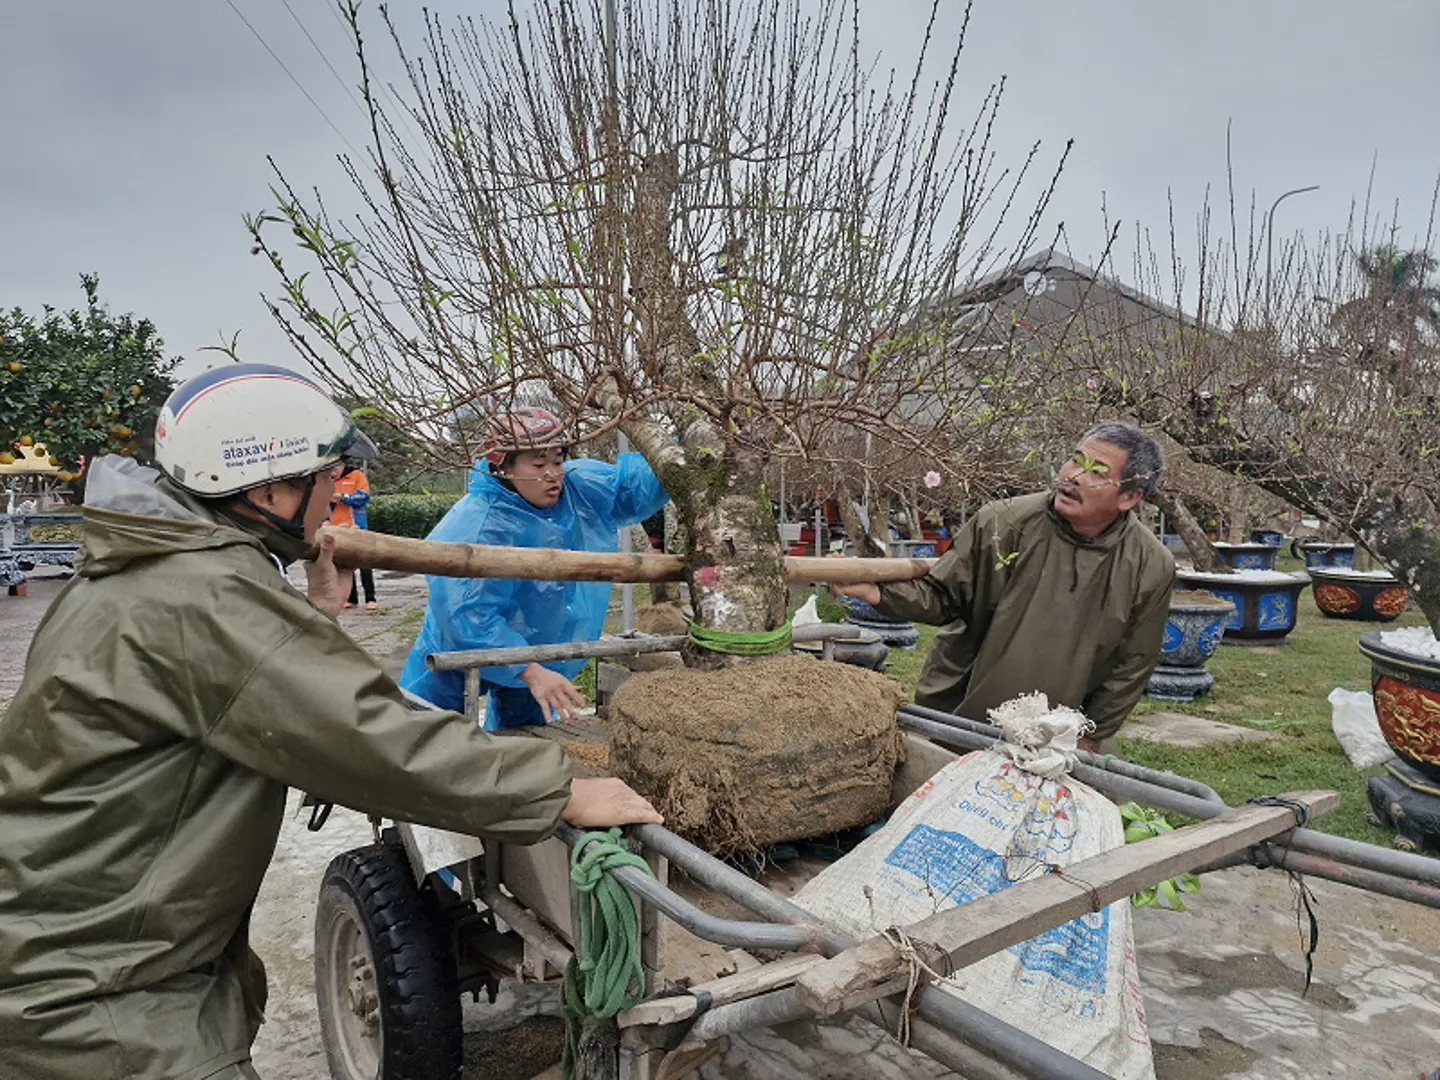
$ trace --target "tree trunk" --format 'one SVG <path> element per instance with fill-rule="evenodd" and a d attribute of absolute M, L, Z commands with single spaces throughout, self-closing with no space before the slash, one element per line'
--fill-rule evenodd
<path fill-rule="evenodd" d="M 1176 494 L 1163 490 L 1158 490 L 1149 497 L 1153 503 L 1160 508 L 1175 531 L 1183 539 L 1190 554 L 1195 570 L 1206 573 L 1231 573 L 1231 569 L 1220 557 L 1206 535 L 1199 523 Z"/>
<path fill-rule="evenodd" d="M 889 555 L 888 547 L 873 535 L 861 518 L 858 506 L 846 484 L 841 483 L 837 489 L 836 498 L 846 532 L 858 555 L 862 557 L 884 557 Z"/>
<path fill-rule="evenodd" d="M 696 622 L 705 628 L 752 633 L 773 630 L 786 620 L 788 595 L 779 532 L 757 467 L 733 473 L 733 491 L 716 496 L 715 490 L 694 493 L 680 509 L 690 534 L 689 589 Z M 728 666 L 735 658 L 722 653 L 687 647 L 682 653 L 687 666 L 710 668 Z"/>
<path fill-rule="evenodd" d="M 763 479 L 764 461 L 737 449 L 711 417 L 692 407 L 678 418 L 679 445 L 656 425 L 633 422 L 622 426 L 637 448 L 646 454 L 673 500 L 688 538 L 690 600 L 696 623 L 709 629 L 756 633 L 778 628 L 786 619 L 788 594 L 779 534 Z M 636 172 L 633 197 L 634 225 L 629 267 L 637 317 L 636 346 L 648 373 L 659 380 L 662 372 L 701 391 L 704 399 L 719 403 L 729 399 L 703 349 L 674 276 L 676 258 L 670 239 L 672 203 L 680 178 L 676 152 L 653 153 Z M 688 667 L 722 667 L 734 661 L 728 654 L 687 648 L 683 655 Z"/>
<path fill-rule="evenodd" d="M 1423 501 L 1396 495 L 1388 504 L 1375 499 L 1375 505 L 1363 507 L 1363 514 L 1358 513 L 1351 534 L 1409 588 L 1433 632 L 1440 638 L 1440 533 L 1433 507 L 1415 505 Z"/>
<path fill-rule="evenodd" d="M 673 503 L 668 503 L 664 509 L 663 514 L 664 519 L 663 550 L 667 553 L 679 553 L 684 551 L 686 544 L 678 516 Z M 681 602 L 682 598 L 680 584 L 675 582 L 652 583 L 651 595 L 653 603 Z"/>

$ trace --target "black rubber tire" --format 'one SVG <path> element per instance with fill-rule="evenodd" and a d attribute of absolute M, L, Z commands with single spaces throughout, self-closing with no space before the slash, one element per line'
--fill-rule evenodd
<path fill-rule="evenodd" d="M 318 897 L 315 930 L 316 995 L 326 1051 L 333 1080 L 370 1080 L 354 1075 L 335 1047 L 343 1035 L 336 1032 L 332 1001 L 345 987 L 331 969 L 330 937 L 337 919 L 359 924 L 373 967 L 380 1035 L 380 1069 L 374 1080 L 459 1080 L 462 1069 L 462 1024 L 460 996 L 449 930 L 432 893 L 417 886 L 402 848 L 381 843 L 340 854 L 327 867 Z"/>

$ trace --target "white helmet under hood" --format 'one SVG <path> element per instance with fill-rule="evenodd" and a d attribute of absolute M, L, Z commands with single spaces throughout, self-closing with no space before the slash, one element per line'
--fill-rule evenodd
<path fill-rule="evenodd" d="M 224 498 L 270 482 L 308 476 L 348 458 L 371 459 L 378 455 L 373 443 L 319 385 L 291 369 L 266 364 L 244 363 L 214 368 L 183 383 L 172 392 L 161 409 L 155 428 L 155 457 L 157 465 L 179 487 L 203 498 Z"/>

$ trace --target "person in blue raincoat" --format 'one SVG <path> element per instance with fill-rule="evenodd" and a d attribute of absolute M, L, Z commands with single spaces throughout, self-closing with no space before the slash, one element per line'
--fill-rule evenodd
<path fill-rule="evenodd" d="M 614 464 L 588 459 L 569 460 L 569 444 L 561 421 L 548 410 L 524 406 L 491 420 L 483 454 L 471 472 L 469 489 L 428 536 L 433 541 L 607 552 L 618 549 L 618 530 L 655 514 L 669 499 L 642 454 L 621 453 Z M 443 708 L 464 709 L 464 672 L 430 672 L 424 660 L 432 652 L 593 641 L 602 633 L 612 590 L 610 582 L 543 581 L 430 577 L 426 618 L 399 680 L 402 687 Z M 565 719 L 585 701 L 573 681 L 585 664 L 584 659 L 481 668 L 481 692 L 487 696 L 486 730 L 548 723 L 554 713 Z"/>

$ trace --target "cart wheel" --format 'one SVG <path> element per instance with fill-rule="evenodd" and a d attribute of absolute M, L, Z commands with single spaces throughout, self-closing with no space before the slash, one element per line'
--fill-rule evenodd
<path fill-rule="evenodd" d="M 462 1023 L 456 968 L 448 930 L 432 894 L 416 885 L 403 850 L 383 844 L 356 849 L 337 856 L 326 869 L 318 899 L 315 932 L 316 998 L 330 1073 L 334 1080 L 459 1080 L 462 1063 Z"/>

